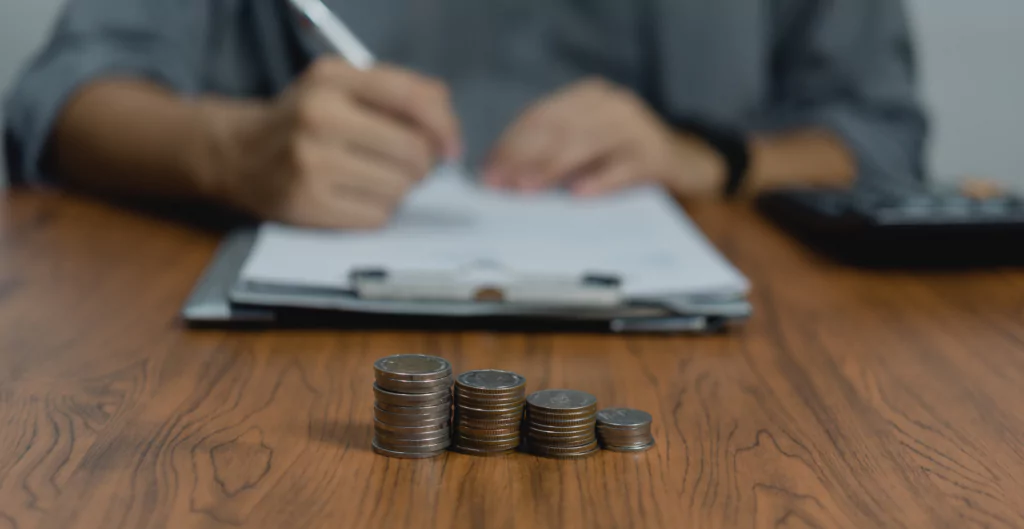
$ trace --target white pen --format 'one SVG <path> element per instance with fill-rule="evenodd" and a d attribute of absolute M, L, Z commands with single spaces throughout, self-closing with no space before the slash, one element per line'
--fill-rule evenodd
<path fill-rule="evenodd" d="M 375 66 L 376 60 L 374 56 L 342 21 L 320 0 L 289 0 L 292 6 L 309 21 L 318 35 L 337 53 L 358 69 L 367 70 Z"/>
<path fill-rule="evenodd" d="M 368 70 L 374 67 L 376 63 L 376 59 L 372 52 L 365 46 L 340 18 L 336 15 L 320 0 L 289 0 L 290 4 L 310 23 L 318 36 L 337 53 L 359 70 Z M 465 168 L 464 160 L 460 159 L 454 160 L 447 160 L 442 166 L 455 171 L 462 179 L 468 179 L 468 173 Z"/>

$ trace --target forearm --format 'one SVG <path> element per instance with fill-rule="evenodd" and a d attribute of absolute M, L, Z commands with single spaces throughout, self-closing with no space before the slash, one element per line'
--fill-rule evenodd
<path fill-rule="evenodd" d="M 853 156 L 840 139 L 828 132 L 807 129 L 775 134 L 763 134 L 755 136 L 748 142 L 750 158 L 745 181 L 741 189 L 743 194 L 753 194 L 772 188 L 795 185 L 821 185 L 844 186 L 852 182 L 856 172 Z M 688 133 L 682 133 L 677 136 L 675 170 L 666 183 L 676 193 L 686 196 L 720 196 L 725 186 L 729 168 L 724 156 L 703 139 Z"/>
<path fill-rule="evenodd" d="M 163 88 L 145 81 L 112 79 L 96 82 L 84 88 L 70 101 L 56 123 L 48 152 L 47 163 L 65 184 L 101 193 L 173 198 L 210 198 L 218 192 L 218 177 L 212 167 L 216 142 L 210 140 L 218 135 L 229 114 L 244 111 L 235 104 L 210 100 L 186 100 Z"/>

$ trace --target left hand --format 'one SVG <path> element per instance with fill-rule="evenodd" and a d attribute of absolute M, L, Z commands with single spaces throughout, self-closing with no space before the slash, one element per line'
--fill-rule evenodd
<path fill-rule="evenodd" d="M 718 153 L 698 139 L 675 133 L 638 95 L 602 80 L 588 80 L 571 86 L 534 105 L 505 133 L 492 154 L 485 175 L 485 181 L 491 186 L 528 192 L 566 185 L 576 194 L 590 196 L 604 194 L 636 185 L 652 183 L 664 184 L 678 192 L 691 193 L 718 190 L 724 177 L 725 165 Z"/>

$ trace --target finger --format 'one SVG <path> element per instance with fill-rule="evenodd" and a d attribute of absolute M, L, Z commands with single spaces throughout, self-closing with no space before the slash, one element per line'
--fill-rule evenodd
<path fill-rule="evenodd" d="M 325 184 L 316 183 L 325 191 L 338 191 L 390 205 L 396 205 L 418 181 L 395 169 L 392 165 L 378 157 L 370 155 L 365 151 L 340 148 L 332 144 L 316 144 L 309 148 L 313 152 L 306 155 L 310 159 L 303 171 L 312 178 L 322 178 L 326 180 Z"/>
<path fill-rule="evenodd" d="M 350 121 L 343 138 L 349 148 L 358 151 L 364 151 L 387 161 L 408 176 L 417 180 L 421 179 L 431 171 L 435 158 L 429 140 L 416 130 L 386 114 L 363 108 L 353 108 L 348 117 Z"/>
<path fill-rule="evenodd" d="M 601 123 L 607 120 L 607 113 L 600 104 L 604 93 L 603 84 L 587 81 L 563 90 L 530 109 L 505 135 L 489 161 L 489 168 L 494 174 L 492 179 L 508 186 L 530 189 L 547 187 L 566 175 L 548 173 L 567 149 L 571 158 L 560 162 L 572 164 L 572 158 L 588 155 L 574 150 L 580 148 L 590 153 L 591 149 L 585 145 L 573 146 L 577 141 L 585 143 Z"/>
<path fill-rule="evenodd" d="M 509 180 L 508 176 L 517 169 L 523 159 L 531 157 L 531 153 L 543 149 L 544 144 L 555 139 L 558 123 L 557 119 L 559 103 L 559 99 L 553 96 L 534 104 L 519 116 L 507 129 L 496 143 L 486 162 L 487 174 L 497 181 Z M 553 136 L 548 139 L 543 136 Z"/>
<path fill-rule="evenodd" d="M 624 160 L 615 160 L 599 167 L 591 173 L 580 178 L 572 187 L 573 193 L 579 196 L 596 196 L 608 194 L 638 184 L 641 180 L 641 175 L 634 165 Z"/>
<path fill-rule="evenodd" d="M 441 153 L 450 159 L 455 159 L 462 155 L 462 143 L 459 123 L 452 105 L 449 90 L 443 83 L 405 70 L 386 66 L 382 66 L 367 72 L 353 87 L 357 98 L 408 120 L 427 132 Z"/>
<path fill-rule="evenodd" d="M 596 132 L 592 130 L 581 131 L 569 142 L 557 145 L 539 164 L 527 181 L 519 183 L 531 189 L 537 189 L 548 188 L 565 182 L 574 175 L 608 157 L 616 150 L 615 136 L 606 132 Z"/>
<path fill-rule="evenodd" d="M 310 186 L 290 199 L 274 220 L 306 227 L 328 229 L 371 229 L 383 227 L 390 219 L 392 210 L 381 204 L 366 200 L 361 200 L 355 196 L 342 193 L 326 191 L 318 186 Z"/>

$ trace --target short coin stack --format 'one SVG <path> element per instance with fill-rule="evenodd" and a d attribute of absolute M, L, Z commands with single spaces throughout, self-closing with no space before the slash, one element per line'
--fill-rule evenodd
<path fill-rule="evenodd" d="M 646 412 L 638 410 L 623 408 L 611 408 L 599 411 L 597 415 L 597 433 L 601 446 L 607 450 L 623 452 L 635 452 L 648 450 L 655 445 L 651 430 L 652 416 Z"/>
<path fill-rule="evenodd" d="M 512 372 L 496 370 L 479 370 L 464 373 L 458 376 L 455 383 L 455 406 L 453 446 L 458 451 L 472 455 L 503 455 L 515 450 L 519 446 L 521 439 L 520 428 L 524 409 L 526 378 Z"/>
<path fill-rule="evenodd" d="M 527 399 L 527 412 L 525 424 L 526 445 L 529 451 L 538 456 L 567 459 L 587 457 L 599 451 L 595 430 L 596 422 L 597 400 L 594 396 L 584 392 L 573 390 L 543 390 L 531 394 Z"/>
<path fill-rule="evenodd" d="M 375 377 L 374 391 L 376 400 L 374 410 L 375 437 L 372 444 L 374 452 L 386 456 L 400 458 L 427 458 L 442 455 L 451 442 L 450 430 L 452 370 L 450 363 L 441 358 L 423 355 L 398 355 L 381 359 L 374 363 Z"/>

